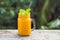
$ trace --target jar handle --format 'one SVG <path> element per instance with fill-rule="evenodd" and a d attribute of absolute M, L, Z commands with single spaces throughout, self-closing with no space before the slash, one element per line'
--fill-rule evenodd
<path fill-rule="evenodd" d="M 32 31 L 34 31 L 36 28 L 35 20 L 33 19 L 32 18 L 33 27 Z"/>

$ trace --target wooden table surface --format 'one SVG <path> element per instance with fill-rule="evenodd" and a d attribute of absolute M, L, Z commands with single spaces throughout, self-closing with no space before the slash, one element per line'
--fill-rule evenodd
<path fill-rule="evenodd" d="M 60 40 L 60 30 L 36 30 L 32 31 L 30 36 L 26 37 L 24 37 L 18 36 L 17 30 L 0 30 L 0 40 Z"/>

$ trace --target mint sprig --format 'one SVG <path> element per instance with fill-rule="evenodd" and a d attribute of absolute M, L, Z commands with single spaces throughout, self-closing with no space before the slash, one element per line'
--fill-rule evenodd
<path fill-rule="evenodd" d="M 29 8 L 25 9 L 27 10 L 21 9 L 20 9 L 19 13 L 20 11 L 20 18 L 21 18 L 25 15 L 30 15 L 30 13 L 31 9 Z"/>

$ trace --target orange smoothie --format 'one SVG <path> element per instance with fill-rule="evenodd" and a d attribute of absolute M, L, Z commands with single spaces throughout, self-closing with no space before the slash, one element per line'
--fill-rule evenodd
<path fill-rule="evenodd" d="M 29 15 L 25 15 L 21 18 L 20 19 L 20 14 L 18 14 L 18 34 L 22 36 L 26 36 L 30 35 L 31 31 L 31 22 L 30 13 Z"/>

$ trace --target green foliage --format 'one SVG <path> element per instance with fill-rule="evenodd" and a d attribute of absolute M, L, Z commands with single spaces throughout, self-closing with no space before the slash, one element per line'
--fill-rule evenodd
<path fill-rule="evenodd" d="M 60 15 L 58 16 L 58 19 L 55 18 L 55 20 L 52 21 L 49 21 L 50 18 L 52 18 L 51 15 L 54 11 L 57 4 L 57 6 L 60 6 L 60 0 L 0 0 L 0 29 L 5 29 L 5 28 L 17 28 L 17 15 L 18 15 L 18 11 L 19 11 L 19 9 L 26 9 L 30 7 L 32 10 L 31 10 L 31 14 L 33 18 L 35 14 L 36 25 L 38 26 L 36 28 L 40 28 L 40 29 L 60 29 Z M 27 11 L 29 13 L 28 10 Z M 55 14 L 56 15 L 56 14 Z M 49 21 L 49 22 L 48 21 Z M 47 26 L 46 26 L 47 25 Z"/>
<path fill-rule="evenodd" d="M 49 27 L 45 26 L 41 26 L 40 30 L 41 29 L 44 30 L 49 29 Z"/>
<path fill-rule="evenodd" d="M 51 21 L 49 24 L 48 22 L 49 28 L 60 28 L 60 19 L 55 19 L 57 20 Z"/>
<path fill-rule="evenodd" d="M 56 19 L 52 21 L 47 24 L 47 26 L 41 26 L 41 28 L 39 28 L 44 30 L 45 29 L 60 29 L 60 19 Z"/>
<path fill-rule="evenodd" d="M 1 28 L 0 29 L 2 29 L 2 26 L 5 28 L 17 28 L 17 17 L 18 11 L 20 8 L 25 9 L 29 7 L 31 1 L 32 3 L 32 0 L 25 0 L 27 1 L 23 0 L 0 0 L 0 23 L 1 27 L 0 25 Z M 27 10 L 27 12 L 28 12 L 28 11 Z M 12 26 L 13 26 L 14 27 L 12 27 Z"/>
<path fill-rule="evenodd" d="M 41 13 L 41 18 L 40 16 L 41 20 L 41 25 L 44 25 L 42 24 L 47 23 L 46 15 L 44 14 L 46 14 L 46 10 L 49 4 L 49 0 L 46 0 L 43 6 Z"/>

